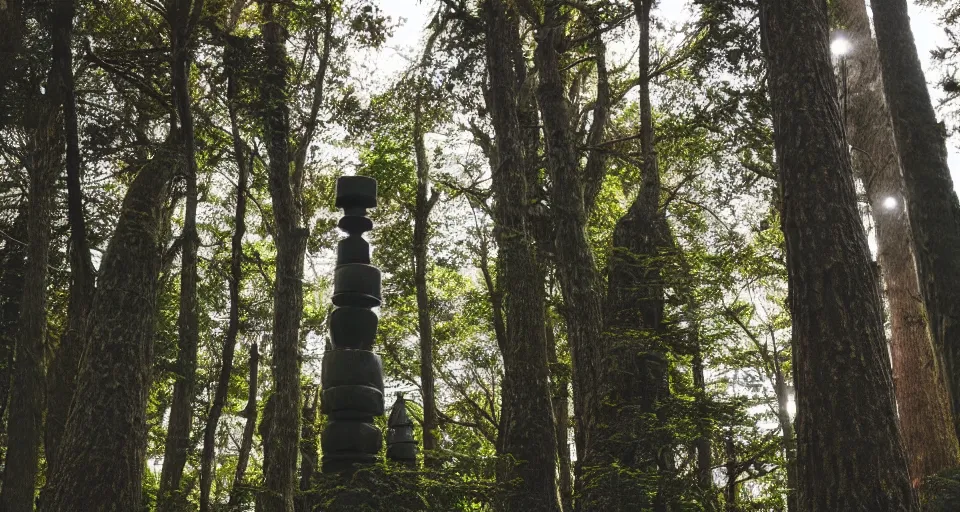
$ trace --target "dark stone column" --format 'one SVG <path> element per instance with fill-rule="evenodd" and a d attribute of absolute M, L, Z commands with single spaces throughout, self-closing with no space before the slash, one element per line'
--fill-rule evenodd
<path fill-rule="evenodd" d="M 375 463 L 382 444 L 382 432 L 373 424 L 374 417 L 384 415 L 384 387 L 382 361 L 372 350 L 379 317 L 371 308 L 381 305 L 381 275 L 378 268 L 370 265 L 370 246 L 361 236 L 372 229 L 373 223 L 366 215 L 366 209 L 376 207 L 377 182 L 369 177 L 351 176 L 338 179 L 336 205 L 346 213 L 337 226 L 349 235 L 339 243 L 335 273 L 333 303 L 337 307 L 330 315 L 332 348 L 323 358 L 321 380 L 323 390 L 321 412 L 329 417 L 321 438 L 323 454 L 322 472 L 334 473 L 353 469 L 355 465 Z"/>

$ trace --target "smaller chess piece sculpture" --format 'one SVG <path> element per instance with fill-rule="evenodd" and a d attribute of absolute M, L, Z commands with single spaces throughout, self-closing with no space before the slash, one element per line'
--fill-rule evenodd
<path fill-rule="evenodd" d="M 397 398 L 393 406 L 388 420 L 387 443 L 387 459 L 405 465 L 412 468 L 416 466 L 418 449 L 418 445 L 414 435 L 414 425 L 407 412 L 405 400 L 402 393 L 397 393 Z"/>

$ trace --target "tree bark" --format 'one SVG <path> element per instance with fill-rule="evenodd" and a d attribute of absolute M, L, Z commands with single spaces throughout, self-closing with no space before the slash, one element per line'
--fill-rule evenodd
<path fill-rule="evenodd" d="M 551 0 L 546 3 L 543 21 L 537 29 L 537 44 L 534 57 L 539 76 L 537 95 L 543 126 L 546 166 L 552 182 L 550 202 L 551 228 L 553 232 L 553 250 L 563 302 L 562 312 L 566 323 L 567 337 L 571 352 L 573 399 L 578 457 L 586 461 L 594 448 L 593 431 L 596 425 L 599 400 L 598 387 L 603 346 L 599 342 L 603 324 L 602 298 L 602 282 L 586 232 L 588 214 L 585 199 L 585 181 L 580 168 L 580 158 L 573 131 L 575 122 L 569 108 L 560 67 L 560 60 L 567 20 L 561 16 L 561 2 Z M 605 124 L 605 110 L 593 123 Z"/>
<path fill-rule="evenodd" d="M 789 399 L 786 380 L 783 374 L 783 369 L 777 348 L 774 345 L 773 354 L 774 386 L 778 404 L 777 414 L 782 434 L 782 440 L 784 451 L 784 458 L 786 462 L 787 482 L 787 512 L 799 512 L 799 508 L 797 495 L 798 481 L 797 454 L 797 444 L 795 428 L 788 407 Z"/>
<path fill-rule="evenodd" d="M 725 512 L 740 512 L 739 499 L 739 486 L 738 479 L 740 474 L 739 469 L 740 466 L 737 458 L 736 445 L 733 438 L 733 433 L 728 431 L 724 437 L 725 471 L 726 481 L 724 487 L 724 492 Z"/>
<path fill-rule="evenodd" d="M 127 192 L 116 229 L 101 263 L 98 289 L 90 310 L 82 341 L 84 350 L 72 405 L 64 430 L 58 457 L 59 463 L 51 485 L 50 510 L 88 510 L 125 512 L 142 507 L 141 493 L 146 451 L 146 406 L 149 389 L 165 216 L 164 210 L 170 183 L 181 160 L 176 153 L 175 136 L 171 135 L 140 171 Z"/>
<path fill-rule="evenodd" d="M 420 364 L 421 392 L 423 403 L 423 418 L 422 423 L 424 459 L 428 464 L 432 462 L 434 452 L 438 449 L 437 440 L 438 414 L 435 393 L 435 383 L 433 363 L 434 346 L 433 326 L 429 301 L 427 277 L 428 267 L 429 216 L 439 196 L 435 192 L 429 195 L 429 166 L 424 137 L 423 100 L 420 90 L 428 85 L 419 85 L 414 110 L 413 137 L 416 161 L 417 184 L 414 211 L 413 253 L 414 257 L 414 280 L 418 313 L 418 326 L 420 341 Z M 424 56 L 423 62 L 428 61 L 430 46 Z"/>
<path fill-rule="evenodd" d="M 313 508 L 310 491 L 314 484 L 313 480 L 317 470 L 319 458 L 318 419 L 318 408 L 320 397 L 320 390 L 308 388 L 302 408 L 302 414 L 303 420 L 300 439 L 300 454 L 301 462 L 299 487 L 300 493 L 297 497 L 296 512 L 312 512 Z"/>
<path fill-rule="evenodd" d="M 707 418 L 700 418 L 697 427 L 699 436 L 694 440 L 694 447 L 696 451 L 696 463 L 695 470 L 697 483 L 703 496 L 704 510 L 711 512 L 715 509 L 715 489 L 713 479 L 713 444 L 711 440 L 711 428 L 708 422 L 703 421 Z M 690 327 L 691 344 L 694 348 L 694 353 L 692 361 L 693 380 L 696 393 L 695 400 L 705 406 L 708 400 L 702 342 L 701 342 L 699 321 L 693 318 Z M 793 509 L 787 512 L 795 512 Z"/>
<path fill-rule="evenodd" d="M 4 242 L 0 275 L 0 366 L 0 417 L 0 435 L 6 436 L 7 417 L 13 361 L 16 344 L 17 326 L 19 321 L 26 262 L 26 246 L 22 241 L 27 239 L 27 211 L 22 205 L 9 232 L 9 236 Z M 4 451 L 0 453 L 0 461 L 3 460 L 7 446 L 2 446 Z"/>
<path fill-rule="evenodd" d="M 498 480 L 504 484 L 519 478 L 519 487 L 507 491 L 501 509 L 560 512 L 556 480 L 556 437 L 550 393 L 544 325 L 544 281 L 528 223 L 528 193 L 520 139 L 517 94 L 517 79 L 511 43 L 519 38 L 519 21 L 516 13 L 502 0 L 486 0 L 483 5 L 489 88 L 488 106 L 494 125 L 499 166 L 493 170 L 494 217 L 500 268 L 498 280 L 503 283 L 506 331 L 503 355 L 504 369 L 499 447 L 500 455 L 505 458 L 498 471 Z"/>
<path fill-rule="evenodd" d="M 773 113 L 779 181 L 783 196 L 783 227 L 786 243 L 790 311 L 793 319 L 793 366 L 797 393 L 798 481 L 799 510 L 863 510 L 914 511 L 919 508 L 909 480 L 901 436 L 898 429 L 889 360 L 884 337 L 880 296 L 856 202 L 852 171 L 837 99 L 837 86 L 829 56 L 827 9 L 823 0 L 765 0 L 761 2 L 761 24 Z"/>
<path fill-rule="evenodd" d="M 45 394 L 45 352 L 47 329 L 47 283 L 51 230 L 51 212 L 55 195 L 56 177 L 62 164 L 61 146 L 63 134 L 58 115 L 59 98 L 55 72 L 51 70 L 46 95 L 38 98 L 40 106 L 27 127 L 30 137 L 26 167 L 29 177 L 29 188 L 27 204 L 27 236 L 26 261 L 16 338 L 17 344 L 13 366 L 7 443 L 8 449 L 0 492 L 0 509 L 11 512 L 31 512 L 34 507 L 43 425 Z"/>
<path fill-rule="evenodd" d="M 224 60 L 227 76 L 227 101 L 230 118 L 234 157 L 238 173 L 236 203 L 234 219 L 234 231 L 231 242 L 231 257 L 229 291 L 230 300 L 228 325 L 224 338 L 221 359 L 221 365 L 213 400 L 204 429 L 203 446 L 201 458 L 200 487 L 200 512 L 208 512 L 210 508 L 210 495 L 215 459 L 215 441 L 219 421 L 226 403 L 233 366 L 236 343 L 240 328 L 240 311 L 241 305 L 240 288 L 242 283 L 243 241 L 246 229 L 245 221 L 247 197 L 248 175 L 244 145 L 240 131 L 236 97 L 238 84 L 236 82 L 237 50 L 228 46 L 224 52 Z M 256 396 L 256 389 L 251 395 Z"/>
<path fill-rule="evenodd" d="M 241 444 L 239 449 L 235 476 L 229 499 L 229 505 L 231 509 L 238 507 L 244 502 L 250 490 L 245 483 L 245 477 L 253 442 L 253 437 L 257 423 L 257 398 L 259 363 L 260 356 L 257 343 L 253 343 L 250 348 L 248 387 L 248 398 L 244 413 L 246 420 L 241 439 Z"/>
<path fill-rule="evenodd" d="M 548 359 L 551 369 L 552 399 L 554 415 L 556 422 L 557 450 L 560 498 L 563 512 L 573 512 L 573 488 L 571 464 L 571 450 L 568 442 L 569 428 L 569 408 L 570 366 L 560 362 L 558 358 L 557 341 L 550 315 L 548 310 L 546 327 Z"/>
<path fill-rule="evenodd" d="M 604 357 L 601 394 L 603 404 L 593 452 L 587 452 L 583 466 L 592 468 L 592 475 L 586 475 L 581 510 L 625 510 L 640 501 L 639 506 L 658 511 L 670 509 L 662 483 L 670 468 L 669 446 L 663 444 L 658 426 L 642 419 L 657 417 L 660 401 L 669 396 L 668 365 L 662 338 L 665 297 L 661 258 L 663 252 L 672 246 L 672 237 L 660 204 L 661 188 L 650 97 L 650 15 L 652 1 L 634 1 L 636 17 L 640 28 L 639 65 L 644 74 L 639 81 L 640 138 L 643 163 L 641 171 L 643 188 L 626 213 L 616 224 L 608 269 L 605 327 L 601 343 L 607 351 Z M 614 483 L 621 478 L 613 463 L 645 475 L 634 479 L 632 492 Z"/>
<path fill-rule="evenodd" d="M 80 360 L 83 349 L 81 341 L 88 312 L 95 290 L 95 274 L 87 238 L 81 179 L 82 162 L 80 154 L 78 116 L 73 71 L 72 39 L 75 10 L 75 0 L 57 0 L 52 7 L 54 66 L 58 77 L 66 143 L 67 218 L 70 229 L 70 241 L 69 254 L 71 283 L 69 295 L 66 326 L 60 340 L 60 344 L 51 363 L 48 378 L 48 395 L 44 445 L 47 467 L 47 480 L 51 481 L 56 469 L 59 446 L 74 390 Z"/>
<path fill-rule="evenodd" d="M 260 497 L 264 512 L 293 512 L 300 427 L 300 356 L 299 331 L 303 305 L 303 268 L 308 230 L 300 225 L 300 208 L 291 182 L 289 140 L 290 135 L 287 76 L 286 37 L 285 16 L 276 14 L 273 2 L 262 4 L 263 23 L 262 30 L 266 54 L 262 85 L 263 121 L 269 159 L 269 175 L 268 184 L 273 205 L 273 213 L 276 235 L 276 274 L 274 294 L 274 320 L 272 362 L 274 385 L 271 399 L 275 405 L 264 442 L 264 474 L 266 487 Z"/>
<path fill-rule="evenodd" d="M 889 106 L 899 159 L 905 185 L 905 201 L 914 241 L 917 268 L 932 339 L 939 355 L 937 363 L 947 381 L 955 432 L 960 437 L 960 206 L 948 168 L 945 130 L 936 118 L 910 26 L 906 0 L 876 0 L 871 3 L 886 99 Z"/>
<path fill-rule="evenodd" d="M 890 115 L 882 90 L 882 81 L 877 44 L 872 38 L 867 8 L 863 0 L 842 0 L 836 4 L 834 11 L 837 23 L 845 31 L 853 49 L 844 63 L 848 70 L 847 130 L 857 172 L 865 186 L 876 231 L 878 254 L 890 314 L 893 373 L 901 430 L 910 466 L 910 474 L 915 486 L 924 478 L 945 469 L 960 465 L 960 447 L 954 430 L 945 381 L 929 334 L 916 267 L 908 214 L 904 206 L 904 187 Z M 888 197 L 897 201 L 893 209 L 884 204 Z"/>
<path fill-rule="evenodd" d="M 9 262 L 11 266 L 4 266 L 3 279 L 3 304 L 0 337 L 2 344 L 0 355 L 3 359 L 3 365 L 0 369 L 0 433 L 5 435 L 8 423 L 4 414 L 8 409 L 11 383 L 16 345 L 17 327 L 20 314 L 20 304 L 25 268 L 27 229 L 27 217 L 26 208 L 21 206 L 14 221 L 15 235 L 14 243 L 20 248 L 14 249 L 10 248 L 11 240 L 5 242 L 5 263 Z M 22 73 L 23 39 L 25 24 L 22 0 L 7 0 L 4 10 L 0 10 L 0 61 L 5 63 L 4 72 L 0 73 L 0 126 L 10 126 L 13 116 L 22 108 L 18 103 L 18 95 L 14 93 L 18 85 L 16 82 Z"/>
<path fill-rule="evenodd" d="M 180 488 L 189 448 L 192 427 L 194 390 L 196 383 L 197 354 L 199 341 L 198 262 L 197 254 L 199 243 L 196 221 L 198 201 L 196 151 L 196 142 L 190 93 L 189 76 L 192 65 L 191 38 L 203 6 L 203 0 L 172 0 L 171 4 L 172 82 L 176 108 L 180 126 L 180 142 L 183 153 L 185 173 L 185 213 L 182 234 L 179 308 L 178 323 L 178 349 L 176 365 L 176 375 L 164 451 L 164 460 L 158 492 L 158 512 L 170 512 L 185 507 L 185 497 Z"/>

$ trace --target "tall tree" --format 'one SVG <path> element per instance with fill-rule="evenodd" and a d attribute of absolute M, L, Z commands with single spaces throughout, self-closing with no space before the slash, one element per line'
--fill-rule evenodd
<path fill-rule="evenodd" d="M 246 473 L 253 442 L 254 433 L 257 423 L 257 393 L 260 355 L 257 343 L 253 343 L 250 347 L 250 352 L 248 366 L 248 396 L 246 406 L 243 412 L 245 423 L 241 438 L 241 442 L 237 459 L 236 470 L 228 504 L 232 507 L 236 507 L 242 504 L 245 500 L 248 490 L 246 482 Z"/>
<path fill-rule="evenodd" d="M 91 306 L 81 343 L 85 346 L 72 404 L 61 442 L 58 467 L 51 483 L 50 510 L 87 510 L 126 511 L 141 508 L 142 482 L 146 452 L 146 405 L 149 388 L 165 223 L 165 210 L 170 184 L 181 160 L 176 151 L 175 134 L 171 134 L 139 172 L 127 191 L 117 225 L 101 264 L 97 293 Z"/>
<path fill-rule="evenodd" d="M 570 429 L 569 396 L 570 380 L 570 365 L 559 361 L 558 343 L 551 311 L 548 308 L 546 329 L 547 339 L 548 361 L 551 367 L 552 400 L 557 434 L 559 486 L 560 495 L 563 512 L 573 512 L 573 474 L 571 470 L 571 449 L 568 440 Z"/>
<path fill-rule="evenodd" d="M 319 458 L 319 437 L 320 429 L 318 423 L 318 418 L 320 395 L 320 389 L 306 387 L 304 395 L 303 406 L 301 411 L 302 421 L 300 440 L 300 474 L 299 489 L 300 493 L 297 497 L 295 505 L 297 512 L 311 512 L 314 508 L 313 497 L 310 493 L 314 485 L 314 478 L 317 473 Z"/>
<path fill-rule="evenodd" d="M 596 482 L 585 482 L 584 510 L 618 509 L 642 499 L 642 506 L 656 510 L 668 510 L 668 500 L 659 483 L 673 464 L 667 455 L 671 450 L 656 433 L 658 427 L 640 419 L 658 417 L 659 403 L 669 395 L 668 364 L 663 342 L 665 293 L 662 271 L 662 253 L 672 246 L 672 238 L 660 200 L 662 192 L 659 166 L 656 151 L 650 88 L 653 71 L 650 58 L 652 0 L 635 0 L 634 13 L 640 28 L 639 55 L 639 129 L 642 189 L 623 216 L 617 221 L 613 234 L 613 246 L 608 265 L 608 283 L 602 344 L 607 351 L 601 367 L 603 371 L 602 386 L 604 408 L 596 438 L 595 452 L 587 452 L 585 464 L 594 466 Z M 636 492 L 617 490 L 611 473 L 618 466 L 641 472 Z"/>
<path fill-rule="evenodd" d="M 220 368 L 213 399 L 204 429 L 200 479 L 200 512 L 207 512 L 210 507 L 210 496 L 215 458 L 215 439 L 219 421 L 227 401 L 237 339 L 241 326 L 241 300 L 240 293 L 243 277 L 243 241 L 246 230 L 245 218 L 246 214 L 249 174 L 245 146 L 241 136 L 238 109 L 238 96 L 237 69 L 240 64 L 240 50 L 232 45 L 232 40 L 228 38 L 224 53 L 224 63 L 227 76 L 227 106 L 229 114 L 234 159 L 236 163 L 237 173 L 236 201 L 234 219 L 234 229 L 231 241 L 228 324 L 223 343 Z M 252 393 L 255 398 L 256 392 L 255 388 Z"/>
<path fill-rule="evenodd" d="M 856 202 L 851 162 L 848 154 L 837 97 L 837 86 L 829 56 L 827 6 L 824 0 L 766 0 L 761 3 L 761 21 L 775 131 L 776 152 L 783 206 L 782 227 L 786 241 L 790 309 L 793 320 L 794 366 L 797 393 L 798 499 L 800 510 L 870 510 L 913 511 L 919 508 L 909 480 L 902 442 L 897 423 L 888 355 L 884 336 L 880 296 Z"/>
<path fill-rule="evenodd" d="M 427 277 L 428 267 L 429 217 L 440 196 L 436 190 L 430 190 L 430 162 L 428 158 L 425 139 L 426 123 L 425 102 L 429 100 L 423 96 L 430 90 L 426 78 L 419 78 L 415 86 L 416 90 L 414 104 L 412 133 L 416 166 L 416 196 L 414 206 L 413 250 L 414 262 L 414 278 L 418 315 L 418 327 L 420 339 L 420 370 L 423 411 L 422 429 L 423 433 L 423 447 L 427 462 L 431 462 L 431 456 L 438 447 L 437 440 L 438 415 L 436 397 L 434 371 L 434 340 Z M 434 43 L 443 27 L 438 27 L 428 40 L 421 59 L 418 74 L 426 72 L 426 68 L 432 58 Z"/>
<path fill-rule="evenodd" d="M 912 33 L 906 0 L 879 0 L 871 2 L 886 101 L 889 106 L 906 193 L 905 202 L 913 235 L 917 266 L 926 314 L 950 396 L 955 431 L 960 437 L 960 207 L 947 162 L 946 135 L 943 126 L 937 122 Z"/>
<path fill-rule="evenodd" d="M 59 115 L 59 97 L 58 76 L 55 69 L 50 69 L 46 92 L 35 97 L 39 106 L 34 112 L 24 112 L 25 128 L 30 138 L 27 150 L 26 167 L 29 179 L 27 215 L 27 237 L 26 260 L 16 339 L 17 343 L 13 367 L 9 410 L 8 451 L 3 473 L 3 484 L 0 490 L 0 508 L 9 512 L 33 511 L 42 437 L 45 395 L 45 354 L 47 331 L 47 284 L 50 253 L 51 221 L 56 178 L 62 165 L 61 148 L 63 133 Z"/>
<path fill-rule="evenodd" d="M 197 184 L 196 139 L 190 89 L 190 72 L 193 60 L 191 42 L 203 9 L 204 0 L 169 0 L 167 4 L 167 15 L 170 23 L 172 54 L 172 67 L 171 72 L 174 102 L 179 122 L 179 133 L 184 162 L 185 196 L 184 221 L 181 236 L 181 261 L 176 374 L 167 432 L 158 498 L 158 508 L 161 512 L 174 510 L 183 506 L 180 484 L 190 445 L 193 415 L 193 405 L 199 338 L 198 267 L 199 236 L 197 230 L 198 189 Z"/>
<path fill-rule="evenodd" d="M 489 88 L 488 103 L 496 136 L 497 165 L 493 169 L 494 218 L 499 248 L 498 261 L 499 266 L 498 281 L 502 283 L 506 330 L 502 354 L 504 365 L 500 426 L 499 451 L 506 459 L 497 477 L 504 483 L 519 479 L 519 488 L 510 490 L 504 498 L 502 510 L 560 511 L 556 480 L 556 438 L 548 378 L 547 351 L 545 333 L 544 282 L 529 226 L 528 189 L 520 140 L 517 91 L 519 86 L 514 51 L 519 38 L 519 21 L 517 13 L 503 0 L 485 0 L 482 6 L 485 31 L 487 82 Z"/>
<path fill-rule="evenodd" d="M 716 509 L 716 504 L 712 498 L 714 489 L 713 476 L 713 445 L 711 437 L 711 431 L 706 418 L 700 418 L 698 429 L 698 436 L 693 443 L 696 451 L 696 480 L 701 492 L 710 498 L 705 498 L 705 511 L 710 512 Z M 692 362 L 693 383 L 696 389 L 696 399 L 703 407 L 706 403 L 708 396 L 706 382 L 704 355 L 705 351 L 701 338 L 699 320 L 696 316 L 696 308 L 691 305 L 689 313 L 689 330 L 690 343 L 694 351 Z M 787 512 L 795 512 L 795 507 L 788 507 Z"/>
<path fill-rule="evenodd" d="M 0 314 L 0 414 L 0 434 L 6 435 L 7 415 L 9 400 L 11 375 L 16 344 L 17 327 L 22 296 L 24 274 L 26 263 L 26 247 L 22 241 L 27 239 L 26 232 L 27 215 L 24 204 L 18 205 L 16 216 L 9 227 L 0 260 Z"/>
<path fill-rule="evenodd" d="M 878 49 L 872 36 L 867 8 L 863 0 L 843 0 L 836 3 L 833 12 L 851 45 L 850 55 L 842 58 L 847 71 L 846 127 L 856 169 L 864 185 L 876 231 L 878 254 L 889 311 L 891 330 L 890 344 L 894 383 L 901 430 L 914 484 L 944 469 L 960 465 L 960 449 L 954 429 L 942 368 L 930 337 L 918 278 L 908 214 L 904 204 L 904 187 L 890 115 L 883 93 Z"/>
<path fill-rule="evenodd" d="M 296 171 L 291 175 L 291 154 L 289 145 L 288 64 L 286 48 L 287 8 L 264 1 L 261 5 L 262 23 L 261 28 L 265 51 L 261 96 L 263 107 L 263 123 L 269 161 L 268 185 L 273 206 L 274 238 L 277 251 L 272 346 L 273 391 L 270 399 L 274 406 L 264 441 L 264 466 L 265 488 L 258 500 L 264 512 L 293 512 L 300 427 L 300 355 L 299 332 L 303 309 L 303 270 L 308 230 L 301 226 L 299 192 L 303 178 L 300 156 Z M 302 143 L 297 150 L 307 151 Z M 320 76 L 318 86 L 323 83 Z M 304 139 L 309 143 L 309 135 Z"/>
<path fill-rule="evenodd" d="M 44 445 L 47 467 L 47 480 L 51 481 L 56 469 L 60 441 L 69 410 L 83 347 L 81 343 L 84 326 L 95 289 L 95 274 L 89 246 L 81 180 L 82 169 L 77 101 L 74 80 L 72 43 L 75 8 L 75 0 L 61 0 L 52 4 L 54 63 L 58 77 L 66 143 L 67 218 L 70 231 L 69 259 L 70 263 L 70 286 L 66 325 L 54 357 L 50 364 Z"/>
<path fill-rule="evenodd" d="M 603 347 L 598 341 L 603 327 L 602 294 L 602 280 L 586 233 L 588 214 L 603 176 L 603 152 L 594 150 L 589 157 L 588 169 L 593 173 L 589 177 L 582 171 L 575 133 L 575 117 L 571 111 L 561 70 L 561 57 L 569 42 L 566 36 L 569 20 L 561 1 L 545 2 L 543 18 L 537 29 L 534 59 L 539 76 L 536 92 L 543 128 L 546 168 L 552 183 L 550 194 L 552 239 L 548 241 L 552 250 L 564 304 L 563 311 L 573 364 L 572 379 L 574 412 L 578 456 L 590 461 L 589 454 L 594 448 L 591 438 L 597 417 L 599 374 Z M 609 93 L 602 40 L 597 48 L 591 40 L 598 71 L 599 90 L 589 143 L 594 146 L 601 143 L 609 108 Z"/>

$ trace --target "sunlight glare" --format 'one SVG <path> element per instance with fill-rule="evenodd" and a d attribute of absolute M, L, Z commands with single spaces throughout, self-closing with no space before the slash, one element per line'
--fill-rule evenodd
<path fill-rule="evenodd" d="M 898 204 L 898 203 L 895 197 L 889 196 L 884 199 L 883 205 L 886 209 L 890 210 L 896 208 Z"/>
<path fill-rule="evenodd" d="M 846 38 L 842 37 L 838 37 L 832 41 L 831 46 L 831 52 L 835 55 L 841 57 L 847 55 L 850 51 L 852 47 L 851 43 Z"/>

